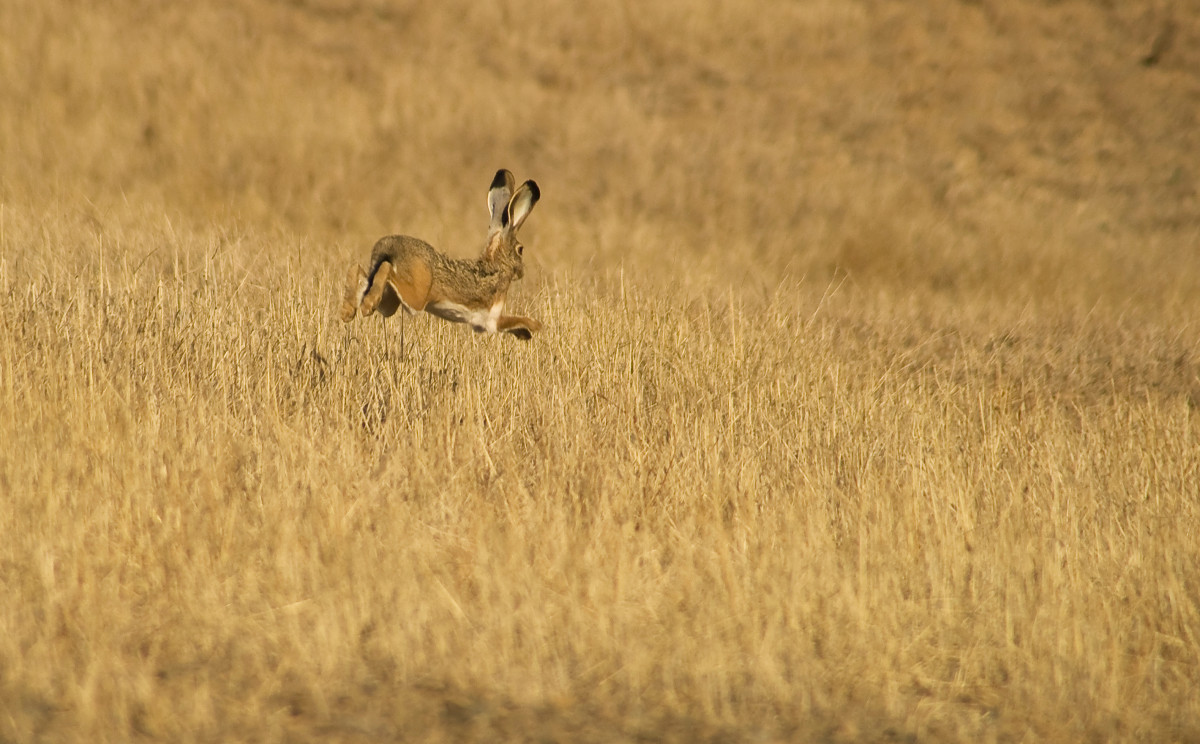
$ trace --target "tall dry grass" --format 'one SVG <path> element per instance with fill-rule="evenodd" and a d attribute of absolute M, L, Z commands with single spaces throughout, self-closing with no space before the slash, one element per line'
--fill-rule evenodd
<path fill-rule="evenodd" d="M 1190 739 L 1200 736 L 1200 450 L 1196 145 L 1200 90 L 1196 21 L 1181 10 L 1108 9 L 1083 3 L 699 5 L 423 4 L 252 1 L 179 6 L 119 1 L 99 7 L 19 1 L 0 7 L 0 533 L 0 736 L 5 740 L 968 740 Z M 412 232 L 459 256 L 482 244 L 488 177 L 501 165 L 540 182 L 545 197 L 524 229 L 529 274 L 510 301 L 547 325 L 532 343 L 479 335 L 422 315 L 399 323 L 336 322 L 337 281 L 381 233 Z M 1151 67 L 1138 61 L 1165 27 L 1176 39 Z"/>

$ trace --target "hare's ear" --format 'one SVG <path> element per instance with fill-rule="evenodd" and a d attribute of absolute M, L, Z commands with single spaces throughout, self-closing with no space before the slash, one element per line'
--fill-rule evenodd
<path fill-rule="evenodd" d="M 506 169 L 502 169 L 496 172 L 488 193 L 488 204 L 490 216 L 489 234 L 494 233 L 503 228 L 507 219 L 506 208 L 511 198 L 515 183 L 515 179 L 512 173 Z"/>
<path fill-rule="evenodd" d="M 527 180 L 516 191 L 508 205 L 507 212 L 507 221 L 509 228 L 514 232 L 520 227 L 540 198 L 540 191 L 536 183 L 532 180 Z"/>

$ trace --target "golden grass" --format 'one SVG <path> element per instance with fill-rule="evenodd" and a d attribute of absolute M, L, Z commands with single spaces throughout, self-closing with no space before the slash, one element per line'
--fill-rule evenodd
<path fill-rule="evenodd" d="M 102 8 L 21 0 L 0 7 L 0 535 L 0 741 L 756 740 L 1195 740 L 1200 734 L 1200 334 L 1196 164 L 1200 86 L 1196 21 L 1087 5 L 828 3 L 622 6 L 241 1 L 188 7 L 115 1 Z M 498 166 L 540 181 L 544 197 L 523 231 L 529 273 L 510 302 L 547 325 L 528 345 L 421 316 L 396 323 L 336 321 L 340 277 L 380 234 L 405 231 L 461 256 L 483 243 L 486 186 Z M 1178 40 L 1149 68 L 1137 62 L 1168 19 Z"/>

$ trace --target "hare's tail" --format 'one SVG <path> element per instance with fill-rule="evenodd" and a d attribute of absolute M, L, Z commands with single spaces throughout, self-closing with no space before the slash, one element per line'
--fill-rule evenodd
<path fill-rule="evenodd" d="M 399 248 L 397 244 L 398 240 L 395 235 L 379 239 L 372 252 L 369 267 L 366 273 L 367 282 L 369 287 L 374 281 L 377 273 L 384 262 L 390 262 L 395 265 Z M 405 239 L 400 237 L 399 242 Z"/>

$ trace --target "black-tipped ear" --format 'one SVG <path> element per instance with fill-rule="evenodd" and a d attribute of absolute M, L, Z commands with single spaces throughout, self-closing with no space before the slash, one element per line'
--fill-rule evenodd
<path fill-rule="evenodd" d="M 515 186 L 515 178 L 511 172 L 506 169 L 501 169 L 497 171 L 489 188 L 491 190 L 504 187 L 510 190 Z"/>
<path fill-rule="evenodd" d="M 528 180 L 519 187 L 509 203 L 507 211 L 509 222 L 513 231 L 517 230 L 525 220 L 532 209 L 540 199 L 540 190 L 535 181 Z"/>
<path fill-rule="evenodd" d="M 500 169 L 496 173 L 489 189 L 488 198 L 488 203 L 490 218 L 489 232 L 494 232 L 503 228 L 506 224 L 508 216 L 506 212 L 506 208 L 511 198 L 515 184 L 515 179 L 512 173 L 506 169 Z"/>

